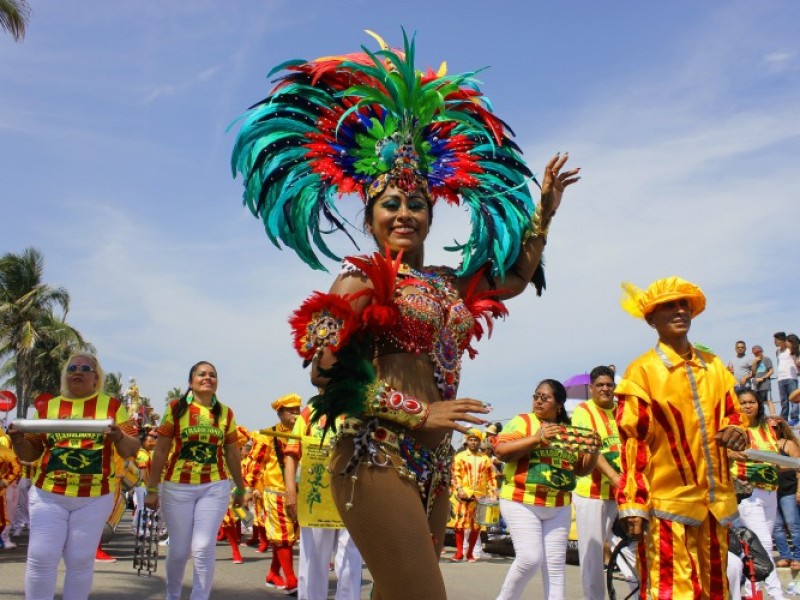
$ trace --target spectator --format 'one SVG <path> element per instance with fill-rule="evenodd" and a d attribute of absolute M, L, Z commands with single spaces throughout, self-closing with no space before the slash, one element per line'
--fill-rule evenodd
<path fill-rule="evenodd" d="M 780 416 L 787 420 L 790 427 L 798 425 L 798 415 L 800 411 L 800 407 L 789 402 L 789 396 L 798 388 L 797 377 L 797 367 L 795 363 L 798 356 L 798 348 L 796 344 L 792 344 L 788 341 L 785 332 L 775 332 L 774 341 L 776 347 L 778 387 L 780 396 L 781 408 Z"/>
<path fill-rule="evenodd" d="M 753 383 L 759 402 L 766 406 L 770 415 L 775 415 L 775 410 L 771 400 L 771 378 L 774 373 L 773 364 L 770 358 L 764 355 L 763 348 L 759 345 L 754 345 L 752 349 L 753 357 L 752 367 L 753 369 Z"/>
<path fill-rule="evenodd" d="M 746 355 L 746 343 L 740 340 L 735 343 L 735 350 L 736 354 L 732 361 L 728 363 L 728 369 L 734 376 L 736 380 L 735 390 L 737 394 L 746 389 L 750 389 L 750 381 L 752 377 L 753 365 L 753 361 Z"/>

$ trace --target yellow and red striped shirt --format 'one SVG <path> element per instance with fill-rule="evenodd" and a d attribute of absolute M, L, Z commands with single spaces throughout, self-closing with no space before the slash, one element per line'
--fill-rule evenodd
<path fill-rule="evenodd" d="M 165 481 L 187 484 L 201 484 L 228 479 L 224 457 L 224 446 L 231 443 L 236 444 L 238 437 L 233 413 L 230 408 L 220 403 L 220 413 L 218 418 L 214 416 L 210 409 L 197 402 L 191 402 L 177 423 L 174 422 L 173 411 L 179 400 L 174 400 L 166 409 L 158 430 L 158 435 L 173 438 L 172 453 L 169 458 Z"/>
<path fill-rule="evenodd" d="M 114 445 L 103 433 L 43 433 L 26 435 L 36 446 L 44 449 L 33 484 L 43 490 L 71 497 L 94 497 L 111 493 L 116 483 L 114 479 L 116 471 L 113 459 Z M 117 399 L 101 393 L 76 399 L 59 396 L 49 400 L 38 409 L 36 419 L 92 419 L 99 420 L 111 418 L 127 435 L 135 435 L 135 428 L 130 420 L 125 406 Z"/>
<path fill-rule="evenodd" d="M 750 483 L 753 487 L 768 491 L 776 491 L 778 486 L 778 470 L 773 464 L 748 460 L 746 461 L 731 461 L 731 472 L 736 478 Z M 765 422 L 759 425 L 751 426 L 747 429 L 749 441 L 749 447 L 756 450 L 778 453 L 777 439 L 772 429 Z"/>
<path fill-rule="evenodd" d="M 602 455 L 605 459 L 617 472 L 621 472 L 620 449 L 620 440 L 617 425 L 615 418 L 616 401 L 613 408 L 603 409 L 590 399 L 576 407 L 570 420 L 573 426 L 592 429 L 598 433 L 602 442 Z M 578 477 L 575 492 L 580 496 L 588 498 L 606 500 L 615 498 L 616 488 L 611 486 L 611 481 L 596 467 L 591 473 L 585 476 Z"/>
<path fill-rule="evenodd" d="M 500 492 L 500 498 L 533 505 L 550 507 L 571 505 L 571 493 L 576 483 L 574 467 L 578 460 L 578 454 L 561 448 L 549 448 L 545 446 L 540 446 L 531 450 L 528 456 L 506 463 L 504 469 L 504 482 Z M 493 442 L 495 446 L 499 444 L 532 436 L 542 424 L 534 413 L 519 414 L 512 418 Z"/>
<path fill-rule="evenodd" d="M 261 489 L 266 492 L 275 492 L 280 493 L 285 492 L 285 485 L 283 475 L 285 454 L 288 440 L 281 438 L 255 433 L 253 437 L 253 446 L 250 453 L 251 460 L 247 472 L 243 475 L 246 487 Z M 290 429 L 279 423 L 272 428 L 277 432 L 290 433 Z"/>
<path fill-rule="evenodd" d="M 152 452 L 140 447 L 134 459 L 136 465 L 139 470 L 140 478 L 139 486 L 146 486 L 152 462 Z"/>

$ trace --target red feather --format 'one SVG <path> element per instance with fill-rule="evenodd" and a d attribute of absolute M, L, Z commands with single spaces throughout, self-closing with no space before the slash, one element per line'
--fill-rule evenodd
<path fill-rule="evenodd" d="M 320 347 L 327 345 L 334 352 L 338 351 L 349 339 L 358 326 L 358 322 L 350 303 L 352 297 L 320 292 L 313 292 L 292 315 L 289 321 L 293 334 L 295 350 L 307 361 L 312 359 Z"/>

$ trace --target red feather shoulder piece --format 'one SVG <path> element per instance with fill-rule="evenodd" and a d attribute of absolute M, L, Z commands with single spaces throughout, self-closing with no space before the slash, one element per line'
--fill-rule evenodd
<path fill-rule="evenodd" d="M 493 325 L 493 319 L 502 318 L 508 315 L 508 310 L 502 301 L 495 299 L 502 290 L 494 290 L 476 291 L 477 285 L 485 275 L 485 267 L 470 278 L 464 295 L 463 302 L 475 319 L 475 324 L 473 330 L 473 335 L 476 340 L 480 340 L 485 332 L 481 321 L 485 322 L 487 332 L 490 337 Z"/>
<path fill-rule="evenodd" d="M 359 323 L 350 303 L 352 297 L 320 292 L 314 292 L 292 315 L 289 321 L 293 334 L 295 349 L 306 361 L 310 361 L 319 350 L 326 346 L 335 353 L 346 343 L 358 328 Z"/>
<path fill-rule="evenodd" d="M 361 312 L 361 321 L 368 328 L 373 330 L 390 328 L 396 324 L 400 317 L 399 309 L 394 301 L 397 285 L 397 279 L 402 261 L 402 250 L 393 260 L 387 247 L 385 256 L 375 252 L 371 257 L 359 256 L 347 257 L 349 261 L 369 278 L 374 288 L 354 294 L 353 298 L 364 296 L 369 296 L 372 302 Z M 425 282 L 415 279 L 405 278 L 402 285 L 415 285 L 421 287 L 429 287 Z"/>

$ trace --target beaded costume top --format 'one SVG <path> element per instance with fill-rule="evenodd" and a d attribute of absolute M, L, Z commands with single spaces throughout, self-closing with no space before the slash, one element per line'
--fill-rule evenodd
<path fill-rule="evenodd" d="M 378 354 L 385 354 L 393 352 L 428 353 L 433 364 L 437 386 L 444 400 L 455 399 L 460 378 L 461 358 L 465 350 L 469 350 L 472 357 L 476 351 L 469 346 L 475 332 L 476 320 L 453 286 L 454 271 L 447 267 L 428 267 L 419 271 L 401 263 L 397 276 L 393 301 L 399 312 L 398 318 L 387 329 L 375 332 L 375 343 Z M 355 273 L 367 275 L 346 258 L 343 265 L 343 273 Z"/>
<path fill-rule="evenodd" d="M 473 358 L 477 352 L 470 346 L 473 339 L 479 340 L 485 331 L 491 332 L 492 320 L 507 314 L 506 308 L 497 298 L 497 290 L 477 291 L 477 287 L 484 274 L 481 270 L 469 280 L 462 295 L 456 290 L 454 270 L 444 267 L 431 267 L 418 271 L 402 263 L 402 252 L 395 258 L 377 253 L 370 256 L 352 256 L 345 259 L 342 273 L 363 276 L 370 280 L 372 287 L 350 295 L 314 292 L 289 319 L 293 330 L 295 348 L 308 363 L 326 348 L 336 355 L 336 365 L 325 375 L 336 381 L 332 387 L 341 386 L 343 395 L 358 396 L 357 386 L 366 387 L 375 379 L 372 355 L 396 352 L 425 353 L 432 359 L 437 387 L 443 400 L 455 399 L 460 376 L 461 358 L 465 351 Z M 330 420 L 341 414 L 357 417 L 359 404 L 355 401 L 352 406 L 327 407 L 321 411 Z M 352 309 L 352 302 L 366 296 L 370 301 L 358 314 Z M 332 386 L 328 383 L 326 395 Z"/>

